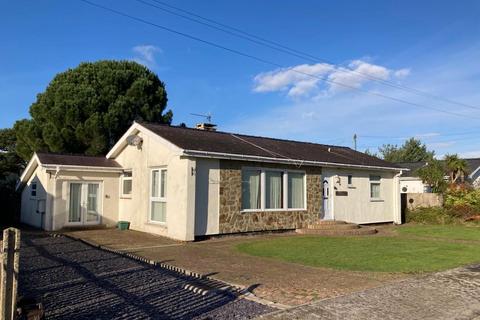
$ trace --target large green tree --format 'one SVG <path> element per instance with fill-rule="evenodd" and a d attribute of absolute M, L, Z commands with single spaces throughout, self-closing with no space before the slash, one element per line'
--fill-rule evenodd
<path fill-rule="evenodd" d="M 16 154 L 16 139 L 14 129 L 0 129 L 0 202 L 2 205 L 2 213 L 0 216 L 0 223 L 6 224 L 13 222 L 13 217 L 18 216 L 19 206 L 19 194 L 15 192 L 15 186 L 20 173 L 24 166 L 24 161 Z"/>
<path fill-rule="evenodd" d="M 17 138 L 16 152 L 24 159 L 28 159 L 36 151 L 43 151 L 77 153 L 96 155 L 104 154 L 126 130 L 134 120 L 140 120 L 161 123 L 171 123 L 172 113 L 169 109 L 166 113 L 167 96 L 164 84 L 157 75 L 138 63 L 129 61 L 99 61 L 92 63 L 82 63 L 77 67 L 58 74 L 50 83 L 45 91 L 37 96 L 37 100 L 31 105 L 30 110 L 31 119 L 20 120 L 14 126 Z"/>
<path fill-rule="evenodd" d="M 379 148 L 379 152 L 384 160 L 391 162 L 410 162 L 427 161 L 433 158 L 434 154 L 434 151 L 429 151 L 426 146 L 419 140 L 412 137 L 405 141 L 403 145 L 399 147 L 399 146 L 390 144 L 386 144 Z"/>
<path fill-rule="evenodd" d="M 450 179 L 450 183 L 455 184 L 460 177 L 462 183 L 463 181 L 464 183 L 464 178 L 467 173 L 468 164 L 467 163 L 464 159 L 460 159 L 457 154 L 446 154 L 444 160 L 445 158 L 445 165 Z"/>

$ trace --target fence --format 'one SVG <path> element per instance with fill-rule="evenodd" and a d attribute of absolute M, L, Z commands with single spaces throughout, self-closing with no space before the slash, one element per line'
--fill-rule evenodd
<path fill-rule="evenodd" d="M 3 241 L 1 255 L 1 263 L 2 267 L 0 271 L 0 320 L 13 320 L 16 312 L 16 304 L 19 268 L 20 235 L 20 230 L 13 228 L 8 228 L 3 231 Z"/>

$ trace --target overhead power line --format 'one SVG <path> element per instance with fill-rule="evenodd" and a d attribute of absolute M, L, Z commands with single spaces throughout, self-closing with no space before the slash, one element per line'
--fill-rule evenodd
<path fill-rule="evenodd" d="M 180 36 L 224 50 L 237 55 L 241 56 L 269 65 L 279 68 L 285 68 L 289 69 L 293 72 L 317 79 L 329 83 L 335 84 L 343 87 L 362 92 L 393 101 L 422 108 L 436 111 L 442 113 L 470 119 L 480 119 L 480 117 L 469 116 L 464 114 L 445 110 L 418 103 L 408 101 L 403 99 L 390 96 L 384 94 L 363 89 L 326 78 L 327 77 L 321 77 L 288 67 L 269 60 L 246 53 L 197 37 L 190 34 L 173 29 L 129 14 L 115 9 L 92 2 L 88 0 L 78 0 L 92 6 L 141 23 L 149 25 Z"/>
<path fill-rule="evenodd" d="M 397 83 L 363 72 L 351 68 L 347 66 L 340 66 L 336 63 L 328 60 L 293 48 L 271 40 L 259 36 L 217 21 L 184 9 L 180 8 L 159 0 L 150 0 L 162 6 L 156 5 L 150 2 L 143 0 L 134 0 L 149 6 L 161 10 L 165 12 L 214 29 L 228 34 L 269 48 L 293 56 L 315 63 L 321 62 L 329 64 L 337 67 L 336 71 L 353 74 L 369 80 L 374 81 L 393 88 L 426 97 L 471 109 L 480 110 L 480 106 L 475 106 L 436 95 L 411 87 Z M 166 7 L 185 14 L 181 14 L 165 8 Z"/>

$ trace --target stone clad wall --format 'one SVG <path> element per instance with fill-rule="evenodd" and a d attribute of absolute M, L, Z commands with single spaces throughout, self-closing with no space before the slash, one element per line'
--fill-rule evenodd
<path fill-rule="evenodd" d="M 292 229 L 304 227 L 319 218 L 321 210 L 322 201 L 321 184 L 321 168 L 317 167 L 303 167 L 299 168 L 295 166 L 267 164 L 263 163 L 222 160 L 220 162 L 220 196 L 219 219 L 219 233 L 230 233 L 273 230 Z M 241 170 L 243 166 L 269 168 L 277 168 L 297 170 L 301 169 L 306 171 L 306 178 L 307 210 L 299 211 L 275 211 L 241 212 L 242 194 Z"/>

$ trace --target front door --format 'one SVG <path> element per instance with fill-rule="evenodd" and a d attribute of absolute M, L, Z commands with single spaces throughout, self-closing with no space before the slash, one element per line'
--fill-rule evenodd
<path fill-rule="evenodd" d="M 330 197 L 331 197 L 330 190 L 329 179 L 325 178 L 323 182 L 322 194 L 323 202 L 323 206 L 322 210 L 323 212 L 322 219 L 327 220 L 332 220 L 333 218 Z"/>
<path fill-rule="evenodd" d="M 70 225 L 76 225 L 99 224 L 101 215 L 100 206 L 100 183 L 89 183 L 71 182 L 69 189 L 70 194 L 69 198 L 68 223 Z"/>

